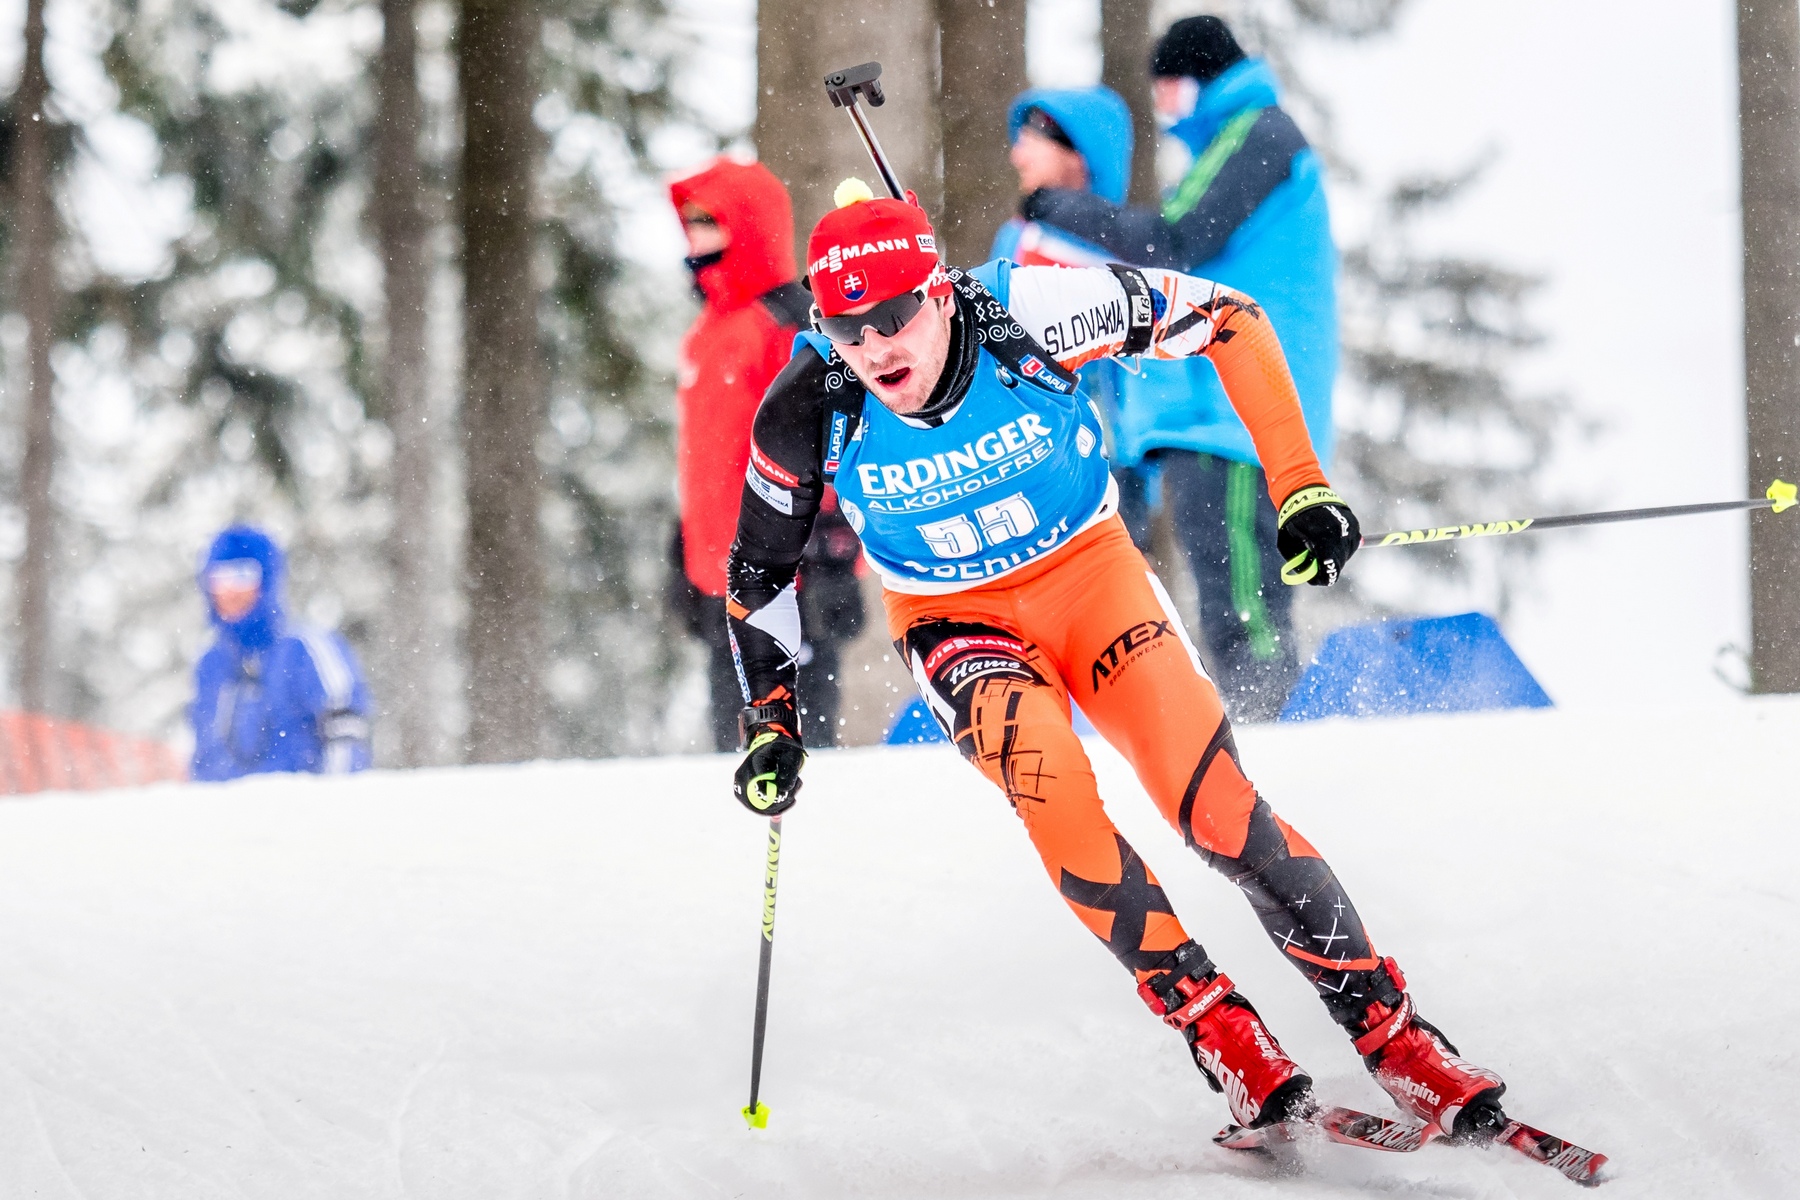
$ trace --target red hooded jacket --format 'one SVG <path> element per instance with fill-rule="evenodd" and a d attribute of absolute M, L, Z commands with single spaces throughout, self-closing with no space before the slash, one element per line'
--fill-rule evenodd
<path fill-rule="evenodd" d="M 726 562 L 735 534 L 755 412 L 768 386 L 790 358 L 793 338 L 805 315 L 809 298 L 797 284 L 790 195 L 767 167 L 720 159 L 670 185 L 670 198 L 678 210 L 689 203 L 707 212 L 731 237 L 721 260 L 698 271 L 697 282 L 705 297 L 704 308 L 681 342 L 677 393 L 678 441 L 678 487 L 686 576 L 700 590 L 713 598 L 726 595 Z"/>

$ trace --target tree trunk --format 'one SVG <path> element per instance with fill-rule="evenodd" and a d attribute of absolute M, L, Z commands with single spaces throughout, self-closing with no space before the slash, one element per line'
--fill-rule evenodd
<path fill-rule="evenodd" d="M 963 266 L 985 261 L 998 227 L 1014 214 L 1018 200 L 1016 177 L 1007 167 L 1007 110 L 1012 99 L 1027 86 L 1025 67 L 1026 0 L 936 0 L 940 34 L 941 111 L 943 158 L 943 206 L 934 223 L 948 261 Z"/>
<path fill-rule="evenodd" d="M 1776 476 L 1793 480 L 1800 471 L 1800 16 L 1792 0 L 1740 0 L 1737 5 L 1745 350 L 1749 480 L 1758 493 Z M 1762 511 L 1751 518 L 1752 687 L 1759 692 L 1800 692 L 1800 523 Z"/>
<path fill-rule="evenodd" d="M 384 269 L 386 347 L 383 375 L 388 422 L 394 438 L 392 498 L 393 525 L 387 542 L 394 584 L 386 611 L 389 668 L 386 695 L 378 698 L 396 727 L 398 766 L 422 766 L 432 751 L 435 706 L 432 691 L 431 530 L 433 522 L 433 436 L 428 420 L 426 307 L 430 280 L 430 226 L 425 212 L 420 158 L 421 100 L 418 88 L 415 0 L 382 0 L 384 34 L 379 67 L 379 108 L 376 125 L 373 212 Z"/>
<path fill-rule="evenodd" d="M 532 264 L 537 133 L 530 116 L 537 91 L 532 68 L 539 16 L 531 0 L 462 0 L 458 36 L 459 84 L 464 116 L 461 211 L 464 288 L 464 394 L 462 416 L 468 509 L 465 556 L 470 707 L 469 758 L 476 762 L 514 761 L 538 754 L 547 713 L 540 680 L 545 589 L 540 552 L 539 507 L 543 485 L 535 445 L 545 410 Z"/>
<path fill-rule="evenodd" d="M 49 712 L 53 646 L 51 613 L 54 525 L 52 486 L 55 458 L 51 358 L 58 304 L 54 268 L 54 250 L 57 236 L 50 127 L 45 108 L 50 91 L 44 61 L 44 0 L 27 0 L 24 63 L 15 99 L 18 124 L 14 198 L 17 253 L 14 284 L 19 310 L 27 324 L 25 445 L 20 484 L 27 544 L 18 577 L 19 663 L 18 681 L 21 704 L 28 710 Z"/>
<path fill-rule="evenodd" d="M 1149 70 L 1154 41 L 1151 28 L 1153 0 L 1102 0 L 1103 83 L 1121 95 L 1130 108 L 1135 135 L 1129 195 L 1130 202 L 1145 205 L 1159 205 L 1160 188 L 1156 170 L 1157 130 L 1151 90 Z"/>
<path fill-rule="evenodd" d="M 940 139 L 937 117 L 937 31 L 933 0 L 860 0 L 854 5 L 822 5 L 810 0 L 760 0 L 758 11 L 758 105 L 753 135 L 762 161 L 788 184 L 793 196 L 798 252 L 804 258 L 807 234 L 831 204 L 836 183 L 851 174 L 868 180 L 878 196 L 882 188 L 848 118 L 831 106 L 822 85 L 826 73 L 874 59 L 882 63 L 886 105 L 866 111 L 904 186 L 912 188 L 935 217 L 939 198 Z"/>

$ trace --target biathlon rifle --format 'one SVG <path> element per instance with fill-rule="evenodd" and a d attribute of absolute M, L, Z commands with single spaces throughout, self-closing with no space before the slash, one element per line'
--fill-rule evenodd
<path fill-rule="evenodd" d="M 1433 544 L 1479 537 L 1507 536 L 1530 531 L 1682 516 L 1724 511 L 1770 508 L 1778 514 L 1800 502 L 1800 491 L 1795 484 L 1775 479 L 1762 498 L 1596 512 L 1592 513 L 1464 524 L 1391 531 L 1362 536 L 1361 548 Z"/>
<path fill-rule="evenodd" d="M 879 81 L 882 68 L 878 62 L 870 62 L 828 74 L 823 81 L 832 105 L 846 109 L 890 196 L 894 199 L 906 200 L 906 194 L 858 102 L 860 94 L 872 108 L 884 105 L 885 96 Z"/>

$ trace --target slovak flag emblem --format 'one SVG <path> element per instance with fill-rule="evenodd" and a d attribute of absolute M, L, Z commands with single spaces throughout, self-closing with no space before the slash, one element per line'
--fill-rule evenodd
<path fill-rule="evenodd" d="M 867 279 L 863 273 L 855 271 L 844 274 L 840 282 L 840 288 L 843 296 L 848 300 L 854 302 L 863 298 L 867 290 Z"/>

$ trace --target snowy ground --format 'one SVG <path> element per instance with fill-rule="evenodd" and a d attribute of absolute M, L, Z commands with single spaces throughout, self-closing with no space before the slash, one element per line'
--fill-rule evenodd
<path fill-rule="evenodd" d="M 1546 1196 L 1576 1193 L 1543 1167 L 1437 1147 L 1405 1159 L 1325 1146 L 1305 1179 L 1274 1180 L 1207 1141 L 1225 1116 L 1172 1035 L 1147 1016 L 1118 968 L 1062 908 L 1003 801 L 947 750 L 937 748 L 820 753 L 787 831 L 765 1096 L 774 1114 L 765 1133 L 742 1126 L 764 827 L 729 801 L 725 758 L 643 760 L 45 797 L 0 805 L 0 1196 L 11 1198 L 724 1197 Z M 1800 703 L 1766 700 L 1695 711 L 1547 713 L 1246 730 L 1241 747 L 1264 792 L 1336 862 L 1386 950 L 1402 958 L 1426 1014 L 1509 1080 L 1515 1111 L 1615 1156 L 1613 1196 L 1786 1195 L 1800 1166 L 1789 1105 L 1800 1021 L 1796 997 L 1793 748 Z M 1231 971 L 1332 1100 L 1379 1109 L 1381 1098 L 1297 976 L 1275 958 L 1236 894 L 1179 848 L 1110 751 L 1095 749 L 1117 818 L 1160 872 L 1190 927 Z"/>

